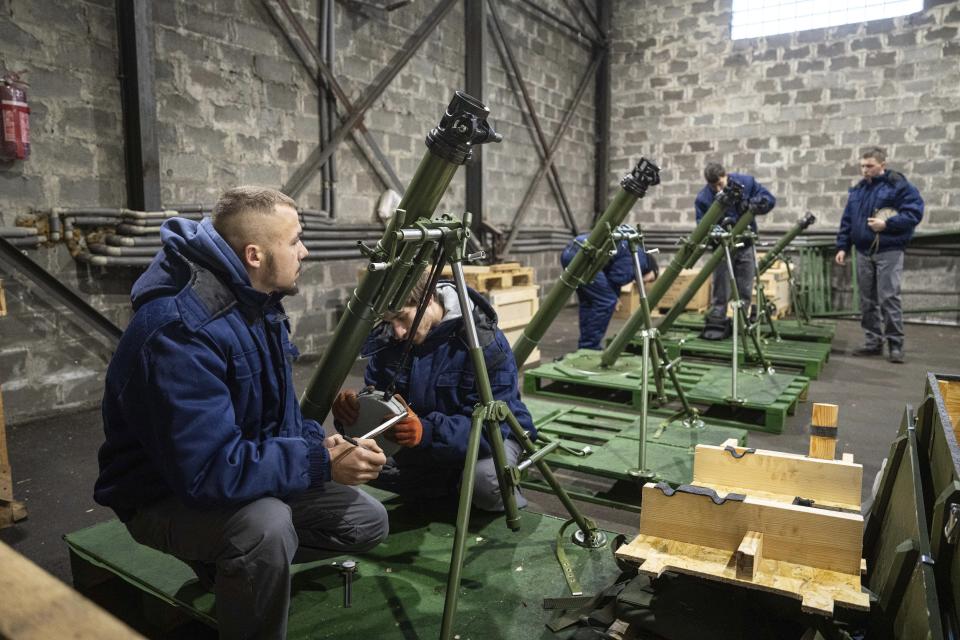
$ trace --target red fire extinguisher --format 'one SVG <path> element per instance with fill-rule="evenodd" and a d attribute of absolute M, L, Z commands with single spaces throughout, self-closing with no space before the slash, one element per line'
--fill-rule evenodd
<path fill-rule="evenodd" d="M 0 160 L 23 160 L 29 158 L 30 150 L 29 106 L 27 100 L 26 83 L 21 80 L 17 72 L 9 72 L 0 77 L 0 115 L 2 115 L 2 129 L 0 129 Z"/>

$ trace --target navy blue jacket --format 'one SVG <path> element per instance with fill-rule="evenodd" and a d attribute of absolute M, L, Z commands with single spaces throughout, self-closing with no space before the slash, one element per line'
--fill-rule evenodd
<path fill-rule="evenodd" d="M 754 178 L 748 174 L 728 173 L 728 179 L 736 182 L 744 188 L 740 206 L 732 206 L 725 212 L 725 216 L 733 219 L 734 224 L 749 204 L 764 202 L 756 208 L 756 215 L 764 215 L 773 209 L 776 203 L 776 199 L 774 195 Z M 695 200 L 696 220 L 698 224 L 715 200 L 717 194 L 709 185 L 705 185 L 697 195 Z M 755 233 L 758 229 L 755 217 L 751 222 L 750 227 Z"/>
<path fill-rule="evenodd" d="M 871 253 L 876 242 L 875 253 L 890 250 L 903 250 L 913 235 L 915 227 L 923 219 L 924 203 L 917 189 L 901 173 L 887 170 L 883 174 L 869 181 L 863 179 L 849 190 L 848 200 L 842 216 L 836 242 L 837 249 L 849 252 L 852 244 L 860 253 Z M 886 219 L 886 228 L 878 234 L 871 230 L 867 224 L 867 219 L 883 208 L 893 208 L 899 213 Z"/>
<path fill-rule="evenodd" d="M 589 349 L 599 349 L 619 299 L 621 288 L 635 279 L 633 259 L 628 242 L 622 239 L 618 244 L 616 253 L 590 283 L 578 287 L 577 294 L 579 305 L 579 333 L 578 348 Z M 584 242 L 589 234 L 581 234 L 569 243 L 561 255 L 561 265 L 566 268 L 580 249 L 580 244 Z M 644 275 L 655 269 L 655 262 L 648 254 L 638 252 L 641 265 L 641 271 Z"/>
<path fill-rule="evenodd" d="M 624 285 L 634 281 L 635 277 L 633 260 L 628 242 L 622 239 L 618 244 L 616 254 L 609 260 L 601 272 L 617 296 Z M 566 268 L 580 249 L 580 245 L 590 236 L 587 232 L 579 235 L 567 245 L 561 255 L 561 265 Z M 638 251 L 642 275 L 654 270 L 654 263 L 647 253 Z M 599 278 L 599 273 L 595 280 Z"/>
<path fill-rule="evenodd" d="M 418 415 L 423 426 L 423 438 L 416 447 L 402 449 L 394 456 L 398 466 L 445 467 L 464 466 L 473 409 L 480 400 L 475 384 L 475 374 L 465 340 L 463 318 L 458 314 L 433 326 L 422 343 L 413 347 L 406 367 L 397 378 L 395 389 Z M 496 325 L 496 312 L 476 291 L 469 290 L 469 296 L 474 305 L 473 313 L 494 398 L 506 402 L 522 427 L 534 438 L 536 433 L 530 413 L 519 397 L 518 370 L 507 339 Z M 385 390 L 393 379 L 405 342 L 395 340 L 390 323 L 381 323 L 374 328 L 364 345 L 361 353 L 368 358 L 364 382 L 380 390 Z M 441 282 L 438 286 L 438 296 L 448 313 L 454 307 L 459 308 L 453 283 Z M 490 447 L 484 432 L 480 446 L 480 457 L 490 457 Z M 512 434 L 505 423 L 500 426 L 504 439 Z"/>
<path fill-rule="evenodd" d="M 135 312 L 108 367 L 102 409 L 106 440 L 99 452 L 100 475 L 95 486 L 94 500 L 113 509 L 122 520 L 129 520 L 138 508 L 172 495 L 193 506 L 213 506 L 245 502 L 265 496 L 283 497 L 321 484 L 330 478 L 328 451 L 323 445 L 324 431 L 315 421 L 303 419 L 292 383 L 291 361 L 298 353 L 289 340 L 287 320 L 277 296 L 255 291 L 240 260 L 207 219 L 200 223 L 174 217 L 162 226 L 163 248 L 134 286 L 131 295 Z"/>

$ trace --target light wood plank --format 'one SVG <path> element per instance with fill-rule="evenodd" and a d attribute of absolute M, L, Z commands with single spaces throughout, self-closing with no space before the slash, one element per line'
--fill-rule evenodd
<path fill-rule="evenodd" d="M 830 429 L 833 433 L 829 436 L 811 434 L 809 442 L 809 457 L 821 459 L 832 460 L 836 458 L 837 431 L 839 407 L 833 404 L 819 403 L 814 403 L 812 410 L 811 426 L 820 429 Z"/>
<path fill-rule="evenodd" d="M 762 559 L 762 546 L 763 534 L 756 531 L 748 531 L 742 540 L 735 554 L 736 576 L 738 579 L 751 581 L 755 578 L 757 570 Z"/>
<path fill-rule="evenodd" d="M 869 596 L 861 591 L 860 576 L 841 573 L 765 558 L 759 563 L 753 580 L 742 580 L 737 577 L 733 554 L 729 551 L 651 536 L 639 535 L 627 545 L 621 546 L 616 553 L 618 558 L 638 565 L 641 573 L 655 577 L 668 570 L 800 599 L 803 612 L 832 616 L 835 605 L 869 612 Z"/>
<path fill-rule="evenodd" d="M 938 379 L 938 384 L 944 403 L 947 412 L 951 420 L 954 433 L 958 442 L 960 442 L 960 381 Z"/>
<path fill-rule="evenodd" d="M 4 279 L 0 278 L 0 317 L 7 315 L 7 306 L 5 296 L 5 292 L 3 284 L 3 280 Z"/>
<path fill-rule="evenodd" d="M 733 556 L 748 530 L 763 533 L 763 551 L 766 558 L 859 576 L 862 552 L 863 519 L 860 515 L 793 505 L 748 497 L 742 501 L 727 501 L 717 506 L 709 497 L 677 491 L 673 496 L 667 496 L 655 484 L 647 483 L 642 490 L 642 507 L 639 534 L 674 540 L 685 543 L 726 550 Z"/>
<path fill-rule="evenodd" d="M 790 502 L 797 496 L 813 500 L 818 504 L 837 507 L 859 512 L 861 503 L 862 465 L 843 461 L 815 459 L 800 455 L 761 449 L 737 459 L 727 451 L 724 446 L 698 445 L 695 450 L 693 484 L 710 487 L 724 493 L 731 492 L 760 495 L 772 499 Z M 736 446 L 735 441 L 730 443 L 740 455 L 747 448 Z"/>
<path fill-rule="evenodd" d="M 66 585 L 44 571 L 5 544 L 0 542 L 0 605 L 0 637 L 16 640 L 47 640 L 53 638 L 89 639 L 94 640 L 117 638 L 143 638 L 133 630 Z"/>

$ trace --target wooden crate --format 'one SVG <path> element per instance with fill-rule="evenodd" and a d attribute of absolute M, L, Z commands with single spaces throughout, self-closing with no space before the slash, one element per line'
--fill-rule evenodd
<path fill-rule="evenodd" d="M 617 306 L 612 318 L 617 319 L 625 320 L 629 319 L 640 306 L 639 297 L 639 293 L 634 282 L 622 288 Z M 666 310 L 662 308 L 651 308 L 650 313 L 652 318 L 662 317 Z"/>
<path fill-rule="evenodd" d="M 505 330 L 503 331 L 508 341 L 512 348 L 520 337 L 525 327 L 518 327 L 513 329 Z M 540 361 L 541 357 L 541 352 L 538 346 L 531 351 L 531 352 L 524 364 L 532 364 Z"/>
<path fill-rule="evenodd" d="M 665 311 L 674 306 L 680 297 L 699 273 L 700 269 L 683 269 L 674 282 L 657 304 L 658 308 Z M 710 277 L 708 278 L 697 292 L 686 305 L 685 310 L 692 311 L 705 311 L 709 306 Z M 651 282 L 648 288 L 653 286 Z"/>
<path fill-rule="evenodd" d="M 490 290 L 486 296 L 498 314 L 498 325 L 501 330 L 505 331 L 509 329 L 522 328 L 527 325 L 539 308 L 539 287 L 535 285 L 526 285 L 507 288 Z"/>
<path fill-rule="evenodd" d="M 769 277 L 767 272 L 761 277 L 764 288 L 764 293 L 768 300 L 776 306 L 775 318 L 782 318 L 788 315 L 791 310 L 791 303 L 789 281 L 785 279 L 776 279 L 775 274 Z"/>
<path fill-rule="evenodd" d="M 487 291 L 485 295 L 498 314 L 498 326 L 504 333 L 509 343 L 512 347 L 539 308 L 539 285 L 527 285 Z M 538 348 L 532 351 L 526 362 L 535 362 L 540 360 L 540 352 Z"/>
<path fill-rule="evenodd" d="M 788 272 L 785 263 L 781 260 L 777 260 L 774 264 L 765 271 L 763 275 L 766 279 L 768 277 L 773 280 L 781 281 L 786 281 L 788 278 Z M 763 254 L 758 254 L 758 260 L 763 258 Z"/>

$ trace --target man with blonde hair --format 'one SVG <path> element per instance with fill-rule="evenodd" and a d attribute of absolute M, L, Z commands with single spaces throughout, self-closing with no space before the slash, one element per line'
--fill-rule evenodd
<path fill-rule="evenodd" d="M 302 416 L 293 385 L 291 361 L 299 354 L 288 337 L 289 326 L 280 300 L 295 293 L 306 251 L 295 201 L 272 189 L 240 186 L 221 195 L 211 218 L 198 222 L 173 217 L 161 227 L 162 249 L 134 285 L 132 295 L 134 313 L 108 369 L 102 408 L 106 440 L 99 452 L 100 474 L 95 487 L 95 501 L 113 509 L 138 542 L 178 557 L 192 567 L 203 585 L 214 589 L 221 638 L 285 638 L 292 563 L 340 553 L 368 551 L 387 536 L 387 517 L 383 506 L 355 486 L 375 479 L 386 459 L 374 440 L 349 443 L 337 434 L 328 437 L 321 425 Z"/>

